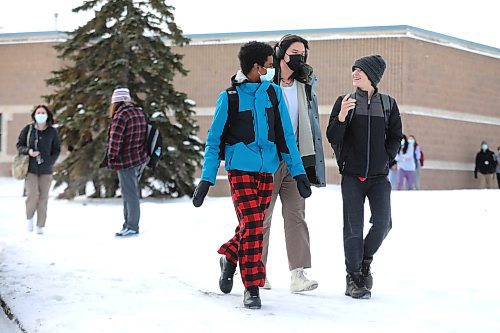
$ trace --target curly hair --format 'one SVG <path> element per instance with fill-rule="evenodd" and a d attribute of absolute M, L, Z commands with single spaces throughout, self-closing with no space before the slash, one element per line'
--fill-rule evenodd
<path fill-rule="evenodd" d="M 262 65 L 263 67 L 268 57 L 273 55 L 273 50 L 271 46 L 265 43 L 256 41 L 251 41 L 241 46 L 238 56 L 240 63 L 240 67 L 243 73 L 243 74 L 247 75 L 250 71 L 255 63 Z"/>

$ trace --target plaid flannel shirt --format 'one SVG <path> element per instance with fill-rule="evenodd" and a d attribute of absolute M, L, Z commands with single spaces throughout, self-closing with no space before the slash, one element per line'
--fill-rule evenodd
<path fill-rule="evenodd" d="M 144 111 L 140 108 L 129 103 L 127 103 L 114 112 L 109 131 L 107 152 L 108 160 L 108 166 L 113 170 L 122 170 L 137 166 L 147 161 L 148 158 L 145 147 L 146 143 L 147 121 Z"/>

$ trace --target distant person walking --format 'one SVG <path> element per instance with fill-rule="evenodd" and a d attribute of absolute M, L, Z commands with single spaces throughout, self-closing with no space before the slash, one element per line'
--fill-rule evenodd
<path fill-rule="evenodd" d="M 404 134 L 401 142 L 401 146 L 397 156 L 396 157 L 398 173 L 398 182 L 397 189 L 402 191 L 405 180 L 406 180 L 406 186 L 407 190 L 414 190 L 414 179 L 415 175 L 416 165 L 415 159 L 419 160 L 420 156 L 415 156 L 416 153 L 414 147 L 415 140 L 408 140 Z"/>
<path fill-rule="evenodd" d="M 132 101 L 128 88 L 119 87 L 114 90 L 111 99 L 111 103 L 109 111 L 112 118 L 108 134 L 108 141 L 106 158 L 102 166 L 107 166 L 111 169 L 117 171 L 123 201 L 124 211 L 124 222 L 121 230 L 114 235 L 121 237 L 133 236 L 139 234 L 140 207 L 139 182 L 148 159 L 146 148 L 147 121 L 145 112 Z"/>
<path fill-rule="evenodd" d="M 253 41 L 243 45 L 239 52 L 240 69 L 232 79 L 232 86 L 219 94 L 213 119 L 206 142 L 205 155 L 201 178 L 193 197 L 193 203 L 195 207 L 201 206 L 210 187 L 215 184 L 217 172 L 223 154 L 233 202 L 238 220 L 234 236 L 219 248 L 221 273 L 219 287 L 223 293 L 230 293 L 233 286 L 233 278 L 238 263 L 245 289 L 243 303 L 246 308 L 257 309 L 261 308 L 259 288 L 264 286 L 266 274 L 265 266 L 262 261 L 263 229 L 264 216 L 269 205 L 273 188 L 273 175 L 279 167 L 280 159 L 284 160 L 301 196 L 305 199 L 311 195 L 310 183 L 307 177 L 300 157 L 284 97 L 279 86 L 271 83 L 275 71 L 273 67 L 273 48 L 265 43 Z"/>
<path fill-rule="evenodd" d="M 303 164 L 311 184 L 318 187 L 326 186 L 325 169 L 316 89 L 317 79 L 311 66 L 306 63 L 309 50 L 309 42 L 298 35 L 286 35 L 275 45 L 273 57 L 276 74 L 273 82 L 280 85 L 282 90 Z M 267 262 L 271 225 L 274 208 L 279 195 L 282 205 L 282 214 L 284 221 L 285 240 L 291 277 L 290 288 L 291 292 L 301 292 L 315 289 L 318 285 L 317 281 L 306 278 L 304 270 L 311 267 L 311 257 L 309 231 L 305 218 L 305 199 L 300 195 L 295 181 L 288 170 L 285 162 L 281 161 L 278 169 L 273 176 L 274 182 L 271 202 L 264 221 L 264 239 L 262 259 L 265 266 Z M 271 285 L 266 277 L 265 289 L 270 289 Z"/>
<path fill-rule="evenodd" d="M 479 177 L 479 187 L 482 189 L 495 189 L 494 181 L 497 163 L 494 152 L 490 150 L 486 141 L 481 141 L 481 150 L 476 154 L 474 176 L 477 180 Z"/>
<path fill-rule="evenodd" d="M 408 141 L 409 143 L 413 143 L 414 147 L 414 160 L 415 164 L 414 185 L 414 189 L 416 190 L 420 190 L 420 185 L 421 169 L 423 166 L 424 161 L 424 157 L 423 152 L 420 145 L 418 144 L 414 135 L 409 135 L 408 137 Z"/>
<path fill-rule="evenodd" d="M 25 182 L 26 196 L 27 194 L 26 205 L 27 227 L 29 232 L 33 231 L 33 220 L 35 211 L 37 215 L 36 228 L 37 234 L 43 234 L 46 223 L 49 191 L 52 181 L 53 167 L 60 153 L 60 140 L 57 131 L 53 126 L 54 120 L 52 112 L 44 105 L 37 105 L 31 114 L 33 123 L 26 125 L 21 131 L 16 145 L 19 152 L 30 156 L 29 161 L 28 173 Z"/>
<path fill-rule="evenodd" d="M 374 256 L 392 227 L 391 212 L 391 186 L 387 177 L 389 164 L 397 154 L 402 136 L 402 125 L 399 111 L 396 101 L 391 97 L 379 93 L 377 86 L 381 79 L 386 67 L 384 59 L 379 55 L 371 55 L 356 60 L 352 67 L 352 81 L 356 91 L 354 96 L 349 95 L 339 96 L 333 107 L 326 134 L 329 141 L 336 150 L 337 161 L 342 178 L 341 183 L 344 223 L 343 233 L 345 260 L 347 274 L 345 295 L 354 298 L 370 298 L 373 279 L 370 268 Z M 372 226 L 364 239 L 364 210 L 366 197 L 369 202 L 371 213 L 370 221 Z"/>

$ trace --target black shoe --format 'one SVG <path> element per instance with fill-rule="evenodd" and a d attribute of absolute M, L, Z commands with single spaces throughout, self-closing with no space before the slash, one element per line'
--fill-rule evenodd
<path fill-rule="evenodd" d="M 373 278 L 370 270 L 370 266 L 373 259 L 372 258 L 368 259 L 364 258 L 362 264 L 362 274 L 365 285 L 368 290 L 371 290 L 373 285 Z"/>
<path fill-rule="evenodd" d="M 220 259 L 221 275 L 219 281 L 220 290 L 224 293 L 230 293 L 232 289 L 233 285 L 233 279 L 237 265 L 229 261 L 226 257 L 227 256 L 222 256 Z"/>
<path fill-rule="evenodd" d="M 371 296 L 371 292 L 366 287 L 364 283 L 363 277 L 361 273 L 349 273 L 346 277 L 346 290 L 345 295 L 357 299 L 369 299 Z"/>
<path fill-rule="evenodd" d="M 245 307 L 251 309 L 260 309 L 261 307 L 261 300 L 259 294 L 259 287 L 255 286 L 253 286 L 245 289 L 244 294 L 244 298 L 243 302 Z"/>

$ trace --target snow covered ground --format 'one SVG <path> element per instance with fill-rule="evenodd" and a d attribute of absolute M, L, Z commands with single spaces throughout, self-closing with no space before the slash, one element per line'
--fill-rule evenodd
<path fill-rule="evenodd" d="M 500 332 L 500 273 L 498 236 L 500 232 L 500 190 L 393 192 L 393 229 L 373 262 L 374 286 L 371 300 L 355 300 L 344 296 L 345 280 L 342 240 L 342 203 L 339 188 L 335 186 L 314 190 L 311 198 L 307 200 L 307 214 L 312 244 L 313 266 L 309 276 L 319 281 L 319 289 L 306 293 L 293 295 L 289 291 L 289 276 L 282 228 L 281 207 L 277 205 L 271 236 L 268 276 L 274 289 L 261 291 L 262 310 L 248 310 L 242 307 L 243 288 L 238 274 L 232 294 L 224 295 L 218 289 L 219 270 L 217 248 L 232 236 L 237 221 L 230 198 L 208 198 L 201 208 L 195 209 L 188 198 L 167 201 L 145 199 L 142 203 L 141 234 L 136 238 L 118 239 L 113 236 L 121 227 L 122 206 L 119 199 L 97 201 L 81 198 L 71 201 L 50 199 L 46 234 L 42 236 L 26 232 L 21 181 L 0 177 L 0 295 L 25 332 L 33 333 L 84 332 L 296 332 L 397 332 L 477 332 L 486 333 Z"/>

